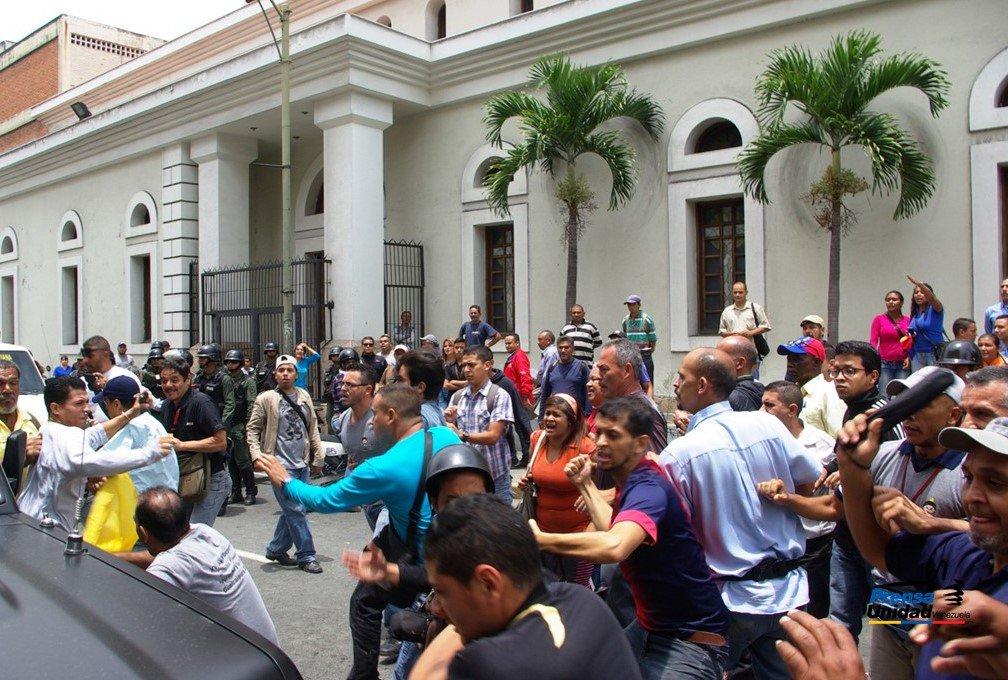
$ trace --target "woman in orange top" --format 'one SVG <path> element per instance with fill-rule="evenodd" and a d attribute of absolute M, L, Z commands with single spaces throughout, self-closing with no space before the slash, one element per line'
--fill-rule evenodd
<path fill-rule="evenodd" d="M 984 334 L 977 338 L 977 343 L 983 362 L 983 367 L 994 366 L 1008 366 L 1008 361 L 999 353 L 999 339 L 993 334 Z"/>
<path fill-rule="evenodd" d="M 541 429 L 533 433 L 531 440 L 532 460 L 526 476 L 519 484 L 523 489 L 531 482 L 536 490 L 536 521 L 544 532 L 571 533 L 585 531 L 589 521 L 586 515 L 576 510 L 574 506 L 580 494 L 566 476 L 564 468 L 573 457 L 583 454 L 592 455 L 595 450 L 595 442 L 585 434 L 584 419 L 575 399 L 569 395 L 560 393 L 551 396 L 546 400 Z M 542 552 L 543 564 L 563 581 L 589 586 L 593 564 Z"/>

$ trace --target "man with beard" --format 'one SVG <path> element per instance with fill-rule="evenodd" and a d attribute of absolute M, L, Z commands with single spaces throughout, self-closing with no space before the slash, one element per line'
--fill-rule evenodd
<path fill-rule="evenodd" d="M 0 359 L 0 464 L 3 460 L 5 448 L 8 437 L 15 431 L 24 431 L 28 437 L 26 465 L 33 464 L 41 449 L 40 423 L 34 416 L 18 407 L 18 403 L 20 384 L 20 371 L 15 363 Z"/>
<path fill-rule="evenodd" d="M 1008 418 L 995 418 L 982 430 L 946 428 L 938 435 L 939 444 L 947 449 L 967 452 L 961 468 L 965 479 L 962 495 L 969 521 L 969 532 L 955 531 L 931 534 L 902 531 L 891 534 L 888 526 L 880 526 L 874 505 L 874 481 L 870 471 L 881 444 L 881 419 L 870 422 L 863 413 L 847 423 L 839 434 L 837 452 L 845 498 L 845 513 L 858 547 L 866 559 L 882 571 L 889 572 L 901 581 L 918 583 L 922 592 L 951 589 L 961 594 L 963 590 L 978 590 L 1005 604 L 1008 600 L 1008 484 Z M 939 653 L 941 640 L 932 640 L 920 650 L 916 678 L 948 678 L 932 671 L 931 662 Z M 885 508 L 880 508 L 882 521 L 889 525 Z"/>
<path fill-rule="evenodd" d="M 420 412 L 422 397 L 418 391 L 406 385 L 394 383 L 387 386 L 375 396 L 372 405 L 373 412 L 374 450 L 385 453 L 363 461 L 341 480 L 324 487 L 316 487 L 292 476 L 280 461 L 266 456 L 259 459 L 259 469 L 265 471 L 280 494 L 312 510 L 328 513 L 339 512 L 383 500 L 389 511 L 389 524 L 374 541 L 389 560 L 398 561 L 404 553 L 418 554 L 431 517 L 430 505 L 423 493 L 423 482 L 428 460 L 447 446 L 460 443 L 460 439 L 447 427 L 424 428 Z M 396 601 L 397 593 L 375 584 L 360 582 L 350 601 L 350 624 L 353 642 L 353 667 L 349 675 L 351 680 L 376 678 L 382 613 L 387 605 L 408 606 L 412 599 Z"/>

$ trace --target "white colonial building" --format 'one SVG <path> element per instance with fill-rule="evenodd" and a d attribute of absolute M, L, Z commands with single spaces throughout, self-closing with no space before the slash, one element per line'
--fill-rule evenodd
<path fill-rule="evenodd" d="M 407 268 L 385 258 L 383 241 L 423 243 L 424 269 L 410 300 L 427 333 L 454 334 L 472 302 L 482 304 L 493 321 L 529 337 L 563 323 L 564 253 L 551 179 L 537 172 L 515 178 L 506 221 L 489 210 L 480 184 L 489 160 L 502 152 L 485 144 L 482 106 L 489 94 L 521 85 L 534 58 L 562 50 L 578 63 L 621 62 L 633 86 L 656 97 L 668 117 L 665 135 L 658 144 L 627 125 L 640 162 L 637 194 L 619 213 L 595 212 L 581 243 L 579 299 L 603 331 L 618 327 L 627 293 L 639 293 L 658 324 L 657 387 L 662 394 L 682 352 L 709 342 L 725 283 L 744 273 L 752 298 L 765 304 L 773 325 L 772 344 L 796 337 L 801 316 L 825 311 L 827 239 L 799 197 L 827 161 L 811 149 L 793 149 L 773 161 L 767 175 L 771 206 L 743 197 L 733 161 L 740 147 L 755 136 L 753 84 L 770 50 L 793 42 L 817 49 L 835 34 L 862 27 L 882 34 L 886 51 L 918 50 L 944 64 L 951 77 L 950 107 L 934 121 L 921 94 L 902 90 L 879 99 L 878 108 L 896 113 L 935 161 L 938 191 L 926 209 L 909 221 L 892 221 L 893 197 L 859 200 L 860 222 L 843 242 L 841 335 L 864 338 L 888 288 L 909 289 L 905 272 L 931 282 L 952 318 L 980 314 L 994 300 L 1006 266 L 1008 179 L 1008 13 L 1000 0 L 292 0 L 293 195 L 296 254 L 309 260 L 299 271 L 300 331 L 338 343 L 380 333 L 404 305 L 384 283 L 400 284 Z M 95 332 L 126 341 L 140 354 L 157 337 L 181 346 L 203 337 L 264 342 L 273 330 L 252 332 L 253 316 L 274 314 L 279 298 L 274 267 L 202 277 L 214 290 L 195 295 L 200 273 L 273 261 L 280 256 L 280 93 L 277 53 L 260 10 L 254 3 L 32 107 L 30 114 L 48 133 L 0 155 L 0 325 L 3 340 L 27 345 L 48 362 Z M 583 166 L 602 199 L 610 189 L 605 167 L 591 158 Z M 69 106 L 84 102 L 94 115 L 80 121 Z M 703 259 L 712 247 L 733 256 Z M 865 170 L 852 150 L 846 161 Z"/>

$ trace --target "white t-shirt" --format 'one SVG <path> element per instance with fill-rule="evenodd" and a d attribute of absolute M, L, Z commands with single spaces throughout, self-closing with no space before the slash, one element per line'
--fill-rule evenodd
<path fill-rule="evenodd" d="M 157 555 L 147 570 L 151 574 L 194 595 L 252 629 L 279 646 L 276 630 L 255 583 L 229 541 L 220 533 L 206 524 L 191 524 L 190 530 L 176 546 Z"/>
<path fill-rule="evenodd" d="M 817 460 L 824 466 L 831 461 L 834 455 L 835 439 L 818 428 L 802 424 L 804 425 L 802 432 L 797 439 L 802 446 Z M 806 533 L 806 539 L 817 538 L 833 531 L 835 527 L 835 522 L 813 520 L 801 517 L 801 521 Z M 828 493 L 833 493 L 833 490 L 823 485 L 814 495 L 824 495 Z"/>
<path fill-rule="evenodd" d="M 112 365 L 109 370 L 103 373 L 106 382 L 112 380 L 113 378 L 125 375 L 132 379 L 145 390 L 142 386 L 138 377 L 132 372 L 117 365 Z M 96 395 L 88 388 L 87 392 L 92 415 L 94 423 L 102 423 L 107 421 L 108 417 L 104 412 L 100 405 L 92 403 L 90 400 Z"/>

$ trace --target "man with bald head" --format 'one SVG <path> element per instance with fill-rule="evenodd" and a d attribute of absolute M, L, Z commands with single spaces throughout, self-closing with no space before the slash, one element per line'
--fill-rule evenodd
<path fill-rule="evenodd" d="M 731 358 L 737 378 L 735 387 L 729 395 L 728 400 L 733 410 L 738 411 L 754 411 L 762 409 L 762 398 L 764 390 L 764 385 L 755 379 L 754 374 L 759 358 L 755 344 L 750 338 L 740 335 L 731 335 L 722 339 L 717 343 L 716 348 L 724 352 Z"/>
<path fill-rule="evenodd" d="M 693 529 L 701 543 L 714 579 L 721 587 L 723 600 L 730 612 L 728 670 L 737 664 L 744 651 L 749 650 L 756 678 L 788 678 L 788 672 L 774 646 L 784 636 L 778 620 L 785 612 L 808 604 L 808 577 L 800 562 L 805 550 L 805 533 L 798 517 L 759 495 L 758 482 L 767 479 L 781 479 L 788 493 L 810 494 L 821 469 L 820 462 L 810 455 L 776 417 L 763 411 L 733 411 L 728 399 L 736 384 L 736 363 L 728 353 L 716 348 L 699 348 L 689 353 L 682 362 L 674 386 L 680 408 L 693 412 L 685 435 L 673 440 L 660 456 L 660 462 L 679 487 L 690 512 Z"/>

